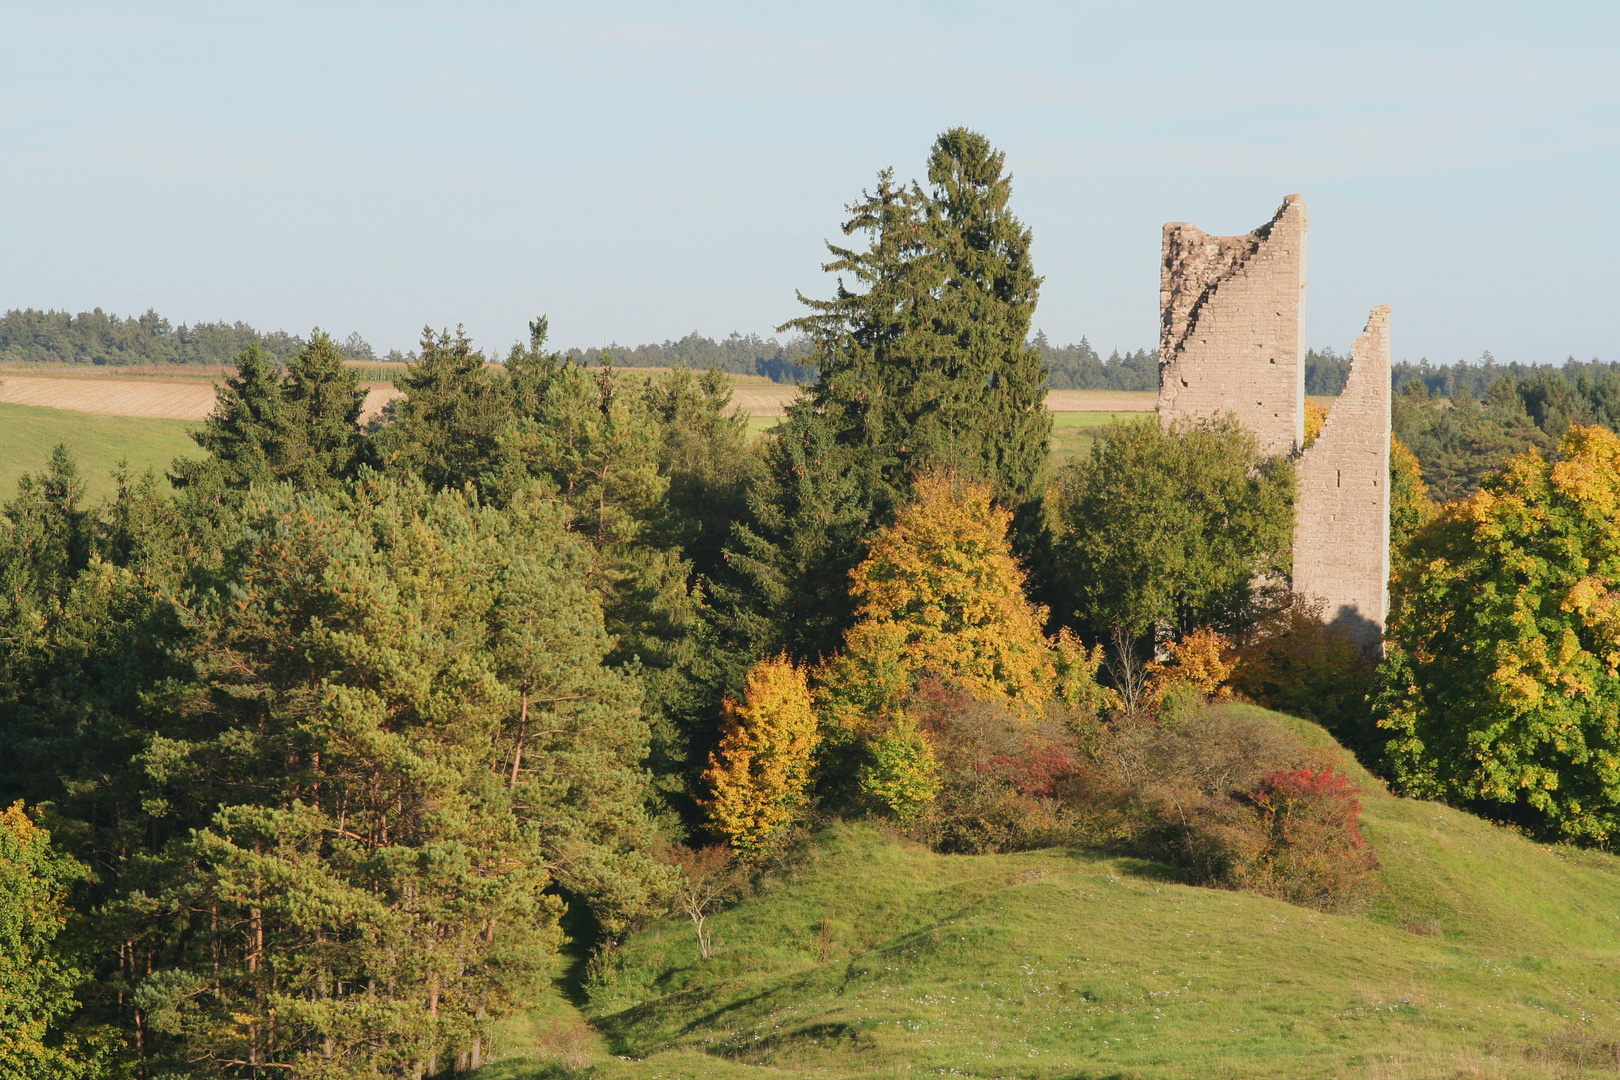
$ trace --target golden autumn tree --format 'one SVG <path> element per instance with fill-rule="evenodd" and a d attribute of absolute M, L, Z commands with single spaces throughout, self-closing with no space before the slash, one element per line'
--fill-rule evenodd
<path fill-rule="evenodd" d="M 722 734 L 718 751 L 712 755 L 704 778 L 714 796 L 703 804 L 715 828 L 729 838 L 734 847 L 745 854 L 760 852 L 803 806 L 814 750 L 819 739 L 806 673 L 784 655 L 758 662 L 747 674 L 743 702 L 726 699 L 723 705 Z"/>
<path fill-rule="evenodd" d="M 868 557 L 852 573 L 852 594 L 857 602 L 856 623 L 846 634 L 843 651 L 819 670 L 820 696 L 829 722 L 839 733 L 860 734 L 888 729 L 902 713 L 920 673 L 927 671 L 954 681 L 975 697 L 1007 704 L 1019 717 L 1032 718 L 1060 691 L 1060 674 L 1094 687 L 1095 664 L 1069 639 L 1061 650 L 1042 633 L 1047 610 L 1030 603 L 1024 595 L 1025 576 L 1011 552 L 1007 536 L 1011 513 L 992 504 L 989 485 L 964 481 L 947 474 L 933 474 L 916 481 L 913 500 L 872 542 Z M 1090 698 L 1092 693 L 1070 691 L 1064 697 Z"/>

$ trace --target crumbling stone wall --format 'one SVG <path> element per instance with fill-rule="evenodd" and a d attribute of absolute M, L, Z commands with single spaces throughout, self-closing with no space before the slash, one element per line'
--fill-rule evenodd
<path fill-rule="evenodd" d="M 1164 226 L 1161 269 L 1160 420 L 1166 427 L 1178 420 L 1230 411 L 1255 433 L 1263 453 L 1293 453 L 1303 442 L 1306 209 L 1301 195 L 1289 195 L 1271 221 L 1245 236 L 1210 236 L 1189 223 L 1171 222 Z"/>
<path fill-rule="evenodd" d="M 1306 210 L 1301 195 L 1289 195 L 1270 222 L 1246 236 L 1211 236 L 1185 222 L 1164 225 L 1161 274 L 1160 422 L 1167 427 L 1179 420 L 1231 413 L 1254 433 L 1263 454 L 1293 454 L 1303 446 Z M 1390 356 L 1388 307 L 1378 307 L 1353 347 L 1350 378 L 1317 439 L 1299 460 L 1292 585 L 1296 593 L 1325 601 L 1324 619 L 1344 627 L 1370 651 L 1379 648 L 1387 611 L 1389 520 Z"/>
<path fill-rule="evenodd" d="M 1389 459 L 1391 420 L 1391 360 L 1388 305 L 1373 308 L 1365 330 L 1352 346 L 1349 381 L 1331 409 L 1323 429 L 1299 461 L 1294 546 L 1293 587 L 1297 593 L 1326 599 L 1325 619 L 1347 628 L 1364 647 L 1375 650 L 1381 641 L 1388 606 L 1389 550 Z"/>

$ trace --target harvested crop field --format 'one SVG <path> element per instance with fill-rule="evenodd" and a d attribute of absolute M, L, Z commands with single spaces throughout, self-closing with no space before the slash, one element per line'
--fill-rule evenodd
<path fill-rule="evenodd" d="M 1053 390 L 1048 392 L 1046 404 L 1049 411 L 1064 413 L 1099 413 L 1106 414 L 1155 411 L 1157 404 L 1157 394 L 1153 392 L 1096 391 L 1086 390 Z M 800 391 L 801 387 L 761 382 L 736 383 L 733 388 L 733 399 L 736 409 L 755 417 L 779 417 L 785 415 L 786 407 Z"/>
<path fill-rule="evenodd" d="M 0 402 L 61 409 L 98 415 L 200 421 L 213 411 L 217 374 L 182 375 L 170 373 L 126 376 L 95 373 L 39 372 L 31 369 L 25 373 L 0 372 Z M 1047 408 L 1055 412 L 1111 413 L 1153 411 L 1157 394 L 1146 392 L 1054 390 L 1048 393 Z M 760 419 L 781 417 L 802 388 L 787 384 L 776 384 L 759 377 L 734 376 L 732 390 L 735 410 Z M 401 392 L 386 383 L 370 382 L 362 420 L 371 418 Z M 639 374 L 652 374 L 651 369 L 624 369 Z"/>
<path fill-rule="evenodd" d="M 5 374 L 0 379 L 0 403 L 70 410 L 97 415 L 199 421 L 211 414 L 215 401 L 215 383 L 207 378 L 155 378 L 71 377 Z M 379 411 L 387 401 L 399 394 L 392 386 L 369 386 L 363 420 Z"/>

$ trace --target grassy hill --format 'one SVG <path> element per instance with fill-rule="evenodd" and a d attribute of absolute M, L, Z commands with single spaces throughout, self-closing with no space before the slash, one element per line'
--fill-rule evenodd
<path fill-rule="evenodd" d="M 714 920 L 715 956 L 701 961 L 689 926 L 674 921 L 652 927 L 625 942 L 589 987 L 588 1032 L 561 994 L 508 1031 L 511 1057 L 479 1072 L 479 1080 L 530 1080 L 559 1076 L 701 1078 L 928 1075 L 1051 1078 L 1614 1076 L 1620 1025 L 1620 858 L 1544 846 L 1445 806 L 1393 798 L 1350 762 L 1365 791 L 1363 826 L 1383 865 L 1384 894 L 1365 912 L 1333 916 L 1253 895 L 1178 885 L 1156 864 L 1084 851 L 1050 850 L 999 856 L 941 856 L 862 826 L 837 826 L 818 836 L 806 861 Z M 1321 729 L 1275 714 L 1263 715 L 1326 746 Z"/>
<path fill-rule="evenodd" d="M 111 473 L 120 460 L 126 460 L 135 475 L 150 467 L 161 477 L 174 457 L 200 453 L 185 432 L 198 425 L 187 421 L 97 415 L 61 409 L 0 403 L 0 502 L 14 498 L 17 480 L 23 473 L 43 470 L 56 444 L 65 442 L 74 454 L 90 495 L 101 499 L 115 491 Z"/>

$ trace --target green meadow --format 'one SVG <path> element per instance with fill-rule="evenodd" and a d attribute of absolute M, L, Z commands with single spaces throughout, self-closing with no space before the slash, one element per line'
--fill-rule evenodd
<path fill-rule="evenodd" d="M 66 443 L 74 454 L 91 496 L 104 497 L 114 491 L 112 473 L 120 460 L 126 460 L 135 474 L 150 467 L 161 476 L 174 457 L 197 452 L 186 432 L 196 425 L 188 421 L 94 415 L 68 410 L 0 403 L 0 489 L 9 497 L 19 476 L 43 468 L 57 442 Z M 1053 414 L 1052 457 L 1056 466 L 1087 453 L 1100 427 L 1116 420 L 1131 420 L 1148 414 L 1131 412 L 1057 412 Z M 781 421 L 776 417 L 749 417 L 748 430 L 752 437 L 763 433 Z"/>
<path fill-rule="evenodd" d="M 1620 1031 L 1620 858 L 1538 844 L 1445 805 L 1394 798 L 1342 754 L 1363 789 L 1363 829 L 1382 863 L 1382 894 L 1365 910 L 1331 915 L 1255 895 L 1180 885 L 1163 866 L 1091 851 L 1058 849 L 997 856 L 942 856 L 860 824 L 826 828 L 791 868 L 767 876 L 751 896 L 713 919 L 715 955 L 701 960 L 689 924 L 669 920 L 634 935 L 583 978 L 576 965 L 547 1007 L 508 1026 L 507 1057 L 477 1074 L 480 1080 L 713 1078 L 961 1076 L 1039 1078 L 1398 1078 L 1614 1076 Z M 1325 747 L 1332 741 L 1312 724 L 1264 713 Z"/>
<path fill-rule="evenodd" d="M 44 469 L 56 444 L 65 443 L 73 453 L 89 494 L 97 498 L 109 496 L 116 489 L 112 474 L 120 461 L 125 461 L 133 475 L 151 468 L 161 477 L 175 456 L 200 453 L 186 433 L 196 425 L 189 421 L 96 415 L 68 410 L 0 403 L 0 501 L 11 499 L 19 476 Z"/>

